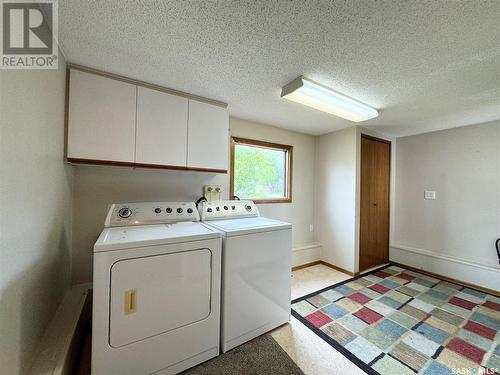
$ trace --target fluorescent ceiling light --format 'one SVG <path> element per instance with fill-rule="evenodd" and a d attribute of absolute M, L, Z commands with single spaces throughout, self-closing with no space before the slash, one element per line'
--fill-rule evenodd
<path fill-rule="evenodd" d="M 354 122 L 364 121 L 378 116 L 378 111 L 371 107 L 358 101 L 339 93 L 320 84 L 316 83 L 301 76 L 288 84 L 282 88 L 281 96 L 292 101 L 341 117 Z"/>

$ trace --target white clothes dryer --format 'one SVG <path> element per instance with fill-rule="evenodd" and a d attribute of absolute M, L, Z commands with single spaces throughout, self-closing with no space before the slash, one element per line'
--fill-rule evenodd
<path fill-rule="evenodd" d="M 199 223 L 199 215 L 194 203 L 129 203 L 111 205 L 106 219 L 105 227 L 94 246 L 94 267 L 92 345 L 92 375 L 131 374 L 175 374 L 218 355 L 219 351 L 220 311 L 221 234 Z"/>

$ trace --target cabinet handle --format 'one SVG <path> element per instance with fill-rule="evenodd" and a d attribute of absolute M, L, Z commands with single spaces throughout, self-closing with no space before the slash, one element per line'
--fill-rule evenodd
<path fill-rule="evenodd" d="M 130 289 L 126 291 L 125 290 L 124 307 L 124 311 L 125 315 L 136 313 L 137 309 L 136 298 L 137 300 L 137 290 L 135 289 Z"/>

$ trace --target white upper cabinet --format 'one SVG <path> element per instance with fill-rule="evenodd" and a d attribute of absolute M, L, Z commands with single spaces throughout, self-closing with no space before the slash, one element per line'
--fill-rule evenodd
<path fill-rule="evenodd" d="M 134 162 L 135 140 L 136 86 L 131 84 L 72 69 L 70 76 L 70 82 L 68 116 L 68 137 L 67 158 L 86 159 L 105 161 Z"/>
<path fill-rule="evenodd" d="M 189 94 L 171 94 L 168 89 L 150 87 L 122 77 L 115 79 L 100 74 L 83 71 L 78 68 L 70 68 L 68 107 L 67 160 L 73 163 L 106 164 L 111 165 L 117 164 L 140 167 L 206 170 L 227 173 L 229 161 L 229 115 L 227 108 L 191 99 Z"/>
<path fill-rule="evenodd" d="M 141 164 L 151 164 L 169 166 L 177 166 L 186 167 L 187 145 L 188 99 L 183 97 L 177 96 L 154 90 L 142 87 L 138 87 L 137 96 L 137 119 L 136 142 L 136 157 L 135 162 Z"/>
<path fill-rule="evenodd" d="M 227 170 L 229 161 L 229 117 L 227 109 L 190 99 L 189 104 L 188 137 L 188 149 L 187 166 L 193 168 Z"/>

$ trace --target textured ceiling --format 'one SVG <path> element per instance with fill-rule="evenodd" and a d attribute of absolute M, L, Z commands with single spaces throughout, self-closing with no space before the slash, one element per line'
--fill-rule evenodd
<path fill-rule="evenodd" d="M 280 87 L 302 74 L 381 110 L 379 117 L 359 124 L 389 136 L 400 136 L 500 119 L 500 0 L 371 1 L 367 0 L 311 1 L 258 0 L 254 1 L 199 1 L 59 0 L 59 36 L 61 47 L 68 61 L 100 69 L 227 102 L 231 115 L 311 134 L 322 134 L 353 125 L 352 123 L 280 98 Z"/>

